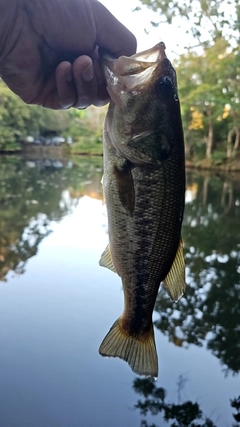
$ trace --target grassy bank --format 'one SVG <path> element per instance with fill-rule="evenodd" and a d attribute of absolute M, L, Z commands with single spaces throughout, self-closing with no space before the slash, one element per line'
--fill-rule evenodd
<path fill-rule="evenodd" d="M 90 137 L 86 138 L 80 139 L 69 146 L 70 154 L 77 155 L 102 155 L 103 153 L 103 149 L 102 142 L 100 138 L 99 139 L 95 137 Z"/>
<path fill-rule="evenodd" d="M 186 160 L 185 165 L 186 163 L 186 167 L 194 169 L 204 170 L 223 171 L 227 172 L 228 171 L 240 172 L 240 160 L 234 160 L 222 162 L 217 162 L 217 163 L 210 160 L 205 159 L 203 160 L 194 162 L 189 160 Z"/>

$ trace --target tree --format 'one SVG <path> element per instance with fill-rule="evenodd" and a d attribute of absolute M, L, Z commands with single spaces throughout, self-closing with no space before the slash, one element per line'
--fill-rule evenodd
<path fill-rule="evenodd" d="M 223 114 L 226 103 L 226 97 L 223 91 L 222 85 L 223 79 L 224 66 L 222 62 L 225 57 L 229 46 L 225 39 L 218 39 L 214 45 L 205 49 L 202 55 L 192 52 L 181 55 L 176 65 L 178 75 L 180 99 L 183 106 L 183 121 L 185 130 L 189 140 L 191 140 L 190 134 L 195 134 L 195 140 L 197 144 L 205 142 L 206 146 L 206 150 L 205 155 L 207 159 L 211 159 L 215 141 L 214 136 L 214 129 L 217 121 L 222 119 Z M 199 121 L 193 127 L 194 113 L 195 117 L 197 112 Z M 222 52 L 220 57 L 219 52 Z"/>
<path fill-rule="evenodd" d="M 155 26 L 163 22 L 184 28 L 186 33 L 192 35 L 189 39 L 189 45 L 184 47 L 192 49 L 197 47 L 195 46 L 208 47 L 215 43 L 216 39 L 224 37 L 229 41 L 234 41 L 235 46 L 239 45 L 240 33 L 239 19 L 240 15 L 240 8 L 238 0 L 228 0 L 224 2 L 221 0 L 194 0 L 182 0 L 178 1 L 174 0 L 138 0 L 143 5 L 156 12 L 161 21 L 154 22 Z M 135 10 L 139 10 L 138 6 Z"/>
<path fill-rule="evenodd" d="M 231 120 L 228 133 L 227 142 L 227 158 L 235 157 L 239 148 L 240 144 L 240 47 L 239 45 L 231 51 L 225 59 L 225 74 L 224 85 L 223 90 L 228 98 L 229 112 Z"/>
<path fill-rule="evenodd" d="M 8 146 L 15 143 L 14 147 L 16 147 L 16 143 L 26 136 L 25 123 L 30 117 L 30 111 L 28 106 L 24 105 L 22 101 L 6 87 L 4 83 L 0 79 L 0 121 L 1 125 L 0 136 L 0 150 L 4 150 Z"/>
<path fill-rule="evenodd" d="M 103 120 L 103 114 L 105 115 L 107 109 L 98 109 L 97 111 L 90 108 L 87 112 L 75 109 L 55 111 L 43 108 L 39 106 L 27 105 L 8 88 L 0 78 L 0 121 L 1 125 L 0 130 L 0 151 L 13 150 L 21 149 L 21 142 L 25 142 L 28 135 L 34 136 L 51 131 L 62 134 L 65 136 L 71 135 L 73 139 L 77 140 L 84 135 L 88 138 L 99 139 Z"/>
<path fill-rule="evenodd" d="M 182 53 L 175 62 L 178 76 L 179 92 L 181 101 L 187 157 L 191 159 L 196 154 L 201 157 L 203 144 L 206 144 L 205 156 L 209 162 L 214 161 L 220 162 L 228 159 L 237 157 L 240 143 L 240 106 L 240 27 L 239 23 L 240 7 L 238 0 L 229 0 L 225 2 L 218 0 L 173 1 L 169 0 L 140 0 L 141 4 L 151 9 L 160 16 L 160 23 L 164 21 L 173 26 L 180 26 L 189 35 L 187 45 L 182 45 Z M 155 27 L 159 22 L 154 22 Z"/>

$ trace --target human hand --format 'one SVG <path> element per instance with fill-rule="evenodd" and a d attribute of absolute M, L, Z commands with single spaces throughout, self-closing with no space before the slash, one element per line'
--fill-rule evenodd
<path fill-rule="evenodd" d="M 136 49 L 136 41 L 134 36 L 100 3 L 96 0 L 22 0 L 6 3 L 6 0 L 0 0 L 0 75 L 11 90 L 21 97 L 23 101 L 29 104 L 38 104 L 53 109 L 62 109 L 72 107 L 85 108 L 92 104 L 98 106 L 106 104 L 109 99 L 103 74 L 98 59 L 98 47 L 104 47 L 117 57 L 121 55 L 132 55 Z"/>

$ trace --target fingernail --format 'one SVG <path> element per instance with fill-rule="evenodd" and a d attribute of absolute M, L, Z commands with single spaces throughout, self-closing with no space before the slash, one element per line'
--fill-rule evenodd
<path fill-rule="evenodd" d="M 85 82 L 88 82 L 93 79 L 93 75 L 94 76 L 92 63 L 90 63 L 86 68 L 86 69 L 82 71 L 82 77 Z"/>
<path fill-rule="evenodd" d="M 71 83 L 73 79 L 72 72 L 72 68 L 70 67 L 66 73 L 65 74 L 65 75 L 67 82 Z"/>

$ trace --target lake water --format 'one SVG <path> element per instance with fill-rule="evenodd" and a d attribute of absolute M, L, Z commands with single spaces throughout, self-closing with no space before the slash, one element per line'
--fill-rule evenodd
<path fill-rule="evenodd" d="M 186 206 L 183 229 L 188 285 L 186 296 L 177 303 L 172 303 L 164 291 L 160 290 L 154 314 L 156 342 L 159 360 L 159 376 L 156 382 L 135 376 L 126 363 L 118 359 L 102 358 L 98 353 L 98 347 L 114 321 L 120 316 L 123 306 L 123 296 L 120 278 L 97 263 L 108 242 L 106 210 L 102 200 L 102 158 L 80 158 L 64 160 L 24 160 L 14 157 L 3 157 L 0 165 L 0 427 L 137 427 L 192 426 L 232 427 L 240 424 L 240 176 L 187 172 Z"/>

